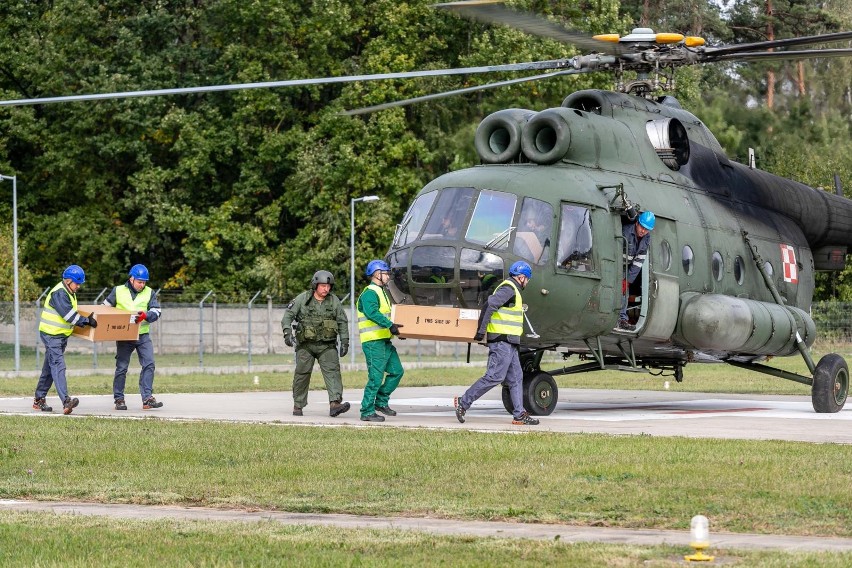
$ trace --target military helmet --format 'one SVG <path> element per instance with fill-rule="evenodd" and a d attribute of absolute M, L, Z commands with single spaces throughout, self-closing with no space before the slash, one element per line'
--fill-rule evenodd
<path fill-rule="evenodd" d="M 334 283 L 334 278 L 331 272 L 322 270 L 316 272 L 313 276 L 311 280 L 311 289 L 315 291 L 319 284 L 327 284 L 331 285 L 331 289 L 333 289 Z"/>

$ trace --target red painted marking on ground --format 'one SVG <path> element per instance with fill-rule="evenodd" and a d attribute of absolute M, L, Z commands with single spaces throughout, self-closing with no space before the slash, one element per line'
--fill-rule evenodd
<path fill-rule="evenodd" d="M 684 410 L 679 410 L 672 412 L 676 414 L 691 414 L 714 413 L 750 412 L 770 410 L 769 408 L 755 407 L 744 407 L 742 408 L 720 409 L 706 409 Z"/>

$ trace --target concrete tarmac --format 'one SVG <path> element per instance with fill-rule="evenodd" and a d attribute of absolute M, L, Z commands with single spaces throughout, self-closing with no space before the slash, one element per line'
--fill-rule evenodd
<path fill-rule="evenodd" d="M 80 396 L 81 403 L 70 416 L 63 416 L 56 396 L 47 400 L 56 409 L 52 414 L 31 410 L 31 397 L 0 397 L 0 414 L 67 420 L 88 416 L 136 419 L 187 420 L 217 420 L 234 422 L 375 428 L 465 429 L 486 432 L 528 432 L 535 431 L 765 440 L 784 440 L 823 443 L 852 444 L 852 407 L 835 414 L 816 414 L 808 396 L 722 395 L 669 391 L 560 390 L 560 403 L 552 415 L 541 418 L 540 426 L 514 426 L 501 401 L 499 388 L 494 389 L 470 408 L 463 425 L 456 420 L 452 401 L 465 387 L 401 387 L 395 392 L 390 405 L 400 413 L 380 424 L 359 421 L 361 390 L 346 390 L 343 399 L 352 402 L 352 410 L 334 419 L 328 416 L 328 399 L 325 391 L 311 391 L 303 417 L 292 416 L 292 395 L 288 392 L 157 394 L 164 406 L 159 410 L 143 411 L 138 395 L 127 396 L 128 411 L 114 411 L 111 395 Z M 442 534 L 561 540 L 568 542 L 599 542 L 625 544 L 668 544 L 688 547 L 689 531 L 638 530 L 528 523 L 478 522 L 421 518 L 258 512 L 198 508 L 85 503 L 0 500 L 0 510 L 33 511 L 128 518 L 168 518 L 249 522 L 257 521 L 367 528 L 394 528 Z M 852 539 L 723 533 L 711 533 L 713 548 L 740 549 L 760 548 L 852 552 Z"/>

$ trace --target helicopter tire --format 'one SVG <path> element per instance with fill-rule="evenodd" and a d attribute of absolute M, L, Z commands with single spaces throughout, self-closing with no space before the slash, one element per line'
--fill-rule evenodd
<path fill-rule="evenodd" d="M 532 375 L 525 376 L 523 383 L 523 401 L 525 409 L 532 415 L 537 416 L 549 416 L 554 410 L 558 401 L 558 387 L 553 377 L 548 372 L 540 371 Z"/>
<path fill-rule="evenodd" d="M 511 400 L 511 396 L 509 388 L 507 385 L 503 384 L 502 387 L 502 401 L 505 409 L 509 414 L 513 414 L 513 405 Z"/>
<path fill-rule="evenodd" d="M 846 361 L 838 354 L 831 353 L 822 357 L 817 364 L 814 372 L 812 388 L 812 403 L 814 410 L 818 413 L 837 413 L 844 407 L 848 394 L 849 384 L 849 370 Z"/>

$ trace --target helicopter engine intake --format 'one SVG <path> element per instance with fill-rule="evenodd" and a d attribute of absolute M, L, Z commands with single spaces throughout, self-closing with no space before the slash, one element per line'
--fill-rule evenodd
<path fill-rule="evenodd" d="M 733 352 L 757 355 L 790 355 L 797 350 L 797 335 L 810 347 L 816 338 L 816 329 L 813 320 L 807 313 L 798 308 L 719 294 L 702 294 L 695 292 L 682 293 L 678 328 L 675 339 L 687 346 L 698 350 Z"/>
<path fill-rule="evenodd" d="M 505 109 L 491 114 L 480 122 L 475 135 L 475 147 L 482 162 L 489 164 L 497 164 L 517 162 L 520 156 L 521 144 L 521 135 L 523 127 L 536 113 L 530 110 L 522 109 Z"/>

